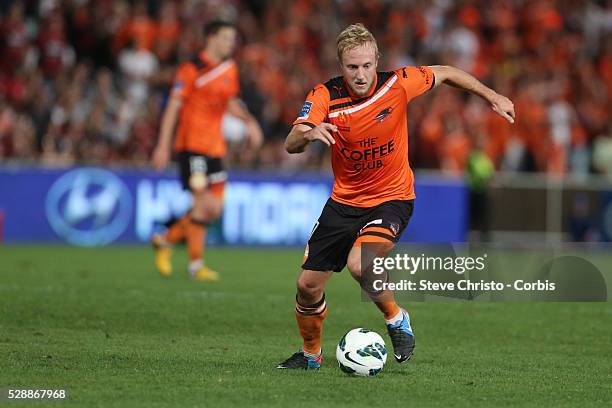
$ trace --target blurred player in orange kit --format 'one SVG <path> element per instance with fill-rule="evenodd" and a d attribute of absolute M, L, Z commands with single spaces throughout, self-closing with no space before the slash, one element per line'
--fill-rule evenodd
<path fill-rule="evenodd" d="M 172 222 L 165 233 L 153 235 L 152 242 L 155 252 L 155 264 L 161 275 L 166 276 L 172 273 L 171 254 L 171 244 L 186 240 L 190 260 L 188 269 L 191 277 L 198 280 L 218 281 L 218 273 L 205 266 L 203 255 L 207 224 L 219 218 L 221 214 L 225 182 L 227 177 L 223 164 L 223 158 L 226 153 L 226 145 L 222 132 L 222 118 L 226 111 L 245 122 L 247 137 L 252 148 L 259 148 L 263 139 L 261 128 L 239 99 L 239 75 L 235 61 L 230 58 L 235 48 L 237 40 L 237 30 L 230 22 L 212 21 L 205 26 L 206 46 L 197 57 L 180 65 L 176 74 L 170 97 L 162 118 L 158 143 L 153 153 L 152 161 L 155 168 L 162 171 L 168 164 L 171 156 L 173 133 L 178 121 L 178 126 L 174 147 L 177 154 L 183 187 L 191 191 L 193 198 L 193 208 L 180 219 Z"/>
<path fill-rule="evenodd" d="M 515 115 L 513 104 L 509 99 L 495 92 L 464 71 L 448 66 L 403 67 L 389 72 L 377 72 L 379 53 L 375 38 L 362 24 L 355 24 L 346 28 L 337 38 L 337 50 L 342 76 L 317 85 L 308 93 L 306 101 L 284 143 L 288 153 L 301 153 L 312 141 L 319 140 L 331 148 L 334 185 L 332 194 L 315 225 L 307 245 L 301 273 L 298 279 L 295 314 L 303 343 L 302 348 L 276 367 L 282 369 L 318 369 L 322 360 L 321 342 L 323 322 L 326 316 L 325 287 L 333 272 L 339 272 L 346 266 L 357 281 L 362 282 L 362 243 L 375 243 L 381 248 L 383 255 L 391 251 L 405 229 L 412 214 L 415 196 L 413 174 L 408 162 L 407 105 L 410 100 L 444 83 L 473 93 L 485 99 L 494 111 L 513 124 Z M 416 343 L 408 313 L 397 305 L 391 292 L 390 296 L 372 298 L 385 318 L 396 361 L 405 362 L 411 358 Z"/>

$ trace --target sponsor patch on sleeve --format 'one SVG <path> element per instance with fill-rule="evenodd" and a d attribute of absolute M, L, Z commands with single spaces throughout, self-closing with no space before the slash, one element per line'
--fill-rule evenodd
<path fill-rule="evenodd" d="M 173 87 L 173 91 L 181 91 L 184 87 L 184 82 L 181 80 L 176 80 Z"/>
<path fill-rule="evenodd" d="M 303 106 L 298 117 L 298 119 L 307 119 L 311 110 L 312 104 L 312 102 L 308 101 L 306 101 Z"/>

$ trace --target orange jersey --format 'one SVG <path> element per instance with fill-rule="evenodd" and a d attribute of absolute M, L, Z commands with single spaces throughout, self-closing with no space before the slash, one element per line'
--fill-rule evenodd
<path fill-rule="evenodd" d="M 336 142 L 332 147 L 332 165 L 334 176 L 332 199 L 340 203 L 360 207 L 371 207 L 390 200 L 407 200 L 415 198 L 413 174 L 408 161 L 407 105 L 410 100 L 432 88 L 435 80 L 433 73 L 429 67 L 406 67 L 390 72 L 378 72 L 376 82 L 368 96 L 361 98 L 352 97 L 343 77 L 337 77 L 317 86 L 310 91 L 300 114 L 293 124 L 305 124 L 313 128 L 323 122 L 328 122 L 337 126 L 338 132 L 333 134 Z"/>
<path fill-rule="evenodd" d="M 171 97 L 179 97 L 183 100 L 175 144 L 176 151 L 189 151 L 215 157 L 223 157 L 226 152 L 226 145 L 222 132 L 221 125 L 223 116 L 227 108 L 229 100 L 239 93 L 239 82 L 237 66 L 233 60 L 227 60 L 215 65 L 208 60 L 203 51 L 196 60 L 181 64 L 176 74 Z"/>

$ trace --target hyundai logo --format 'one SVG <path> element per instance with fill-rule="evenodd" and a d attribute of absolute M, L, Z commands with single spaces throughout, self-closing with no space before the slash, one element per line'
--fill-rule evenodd
<path fill-rule="evenodd" d="M 83 246 L 98 246 L 110 243 L 119 237 L 129 225 L 132 209 L 132 202 L 130 193 L 122 181 L 110 171 L 93 168 L 81 168 L 69 172 L 58 178 L 48 191 L 45 204 L 47 219 L 54 231 L 68 242 L 74 245 Z"/>

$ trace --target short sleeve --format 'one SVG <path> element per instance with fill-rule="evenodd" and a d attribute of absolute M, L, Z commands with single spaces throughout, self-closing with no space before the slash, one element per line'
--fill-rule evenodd
<path fill-rule="evenodd" d="M 396 70 L 395 72 L 399 79 L 398 81 L 406 93 L 408 100 L 420 95 L 432 88 L 435 82 L 435 78 L 432 70 L 426 66 L 422 66 L 416 67 L 408 66 Z"/>
<path fill-rule="evenodd" d="M 193 84 L 197 76 L 197 71 L 195 67 L 192 63 L 185 63 L 180 65 L 176 73 L 173 83 L 171 94 L 174 97 L 186 98 L 189 94 L 193 88 Z"/>
<path fill-rule="evenodd" d="M 306 100 L 297 118 L 292 125 L 303 124 L 313 127 L 317 126 L 323 122 L 324 122 L 328 115 L 330 97 L 328 89 L 323 84 L 319 84 L 308 93 Z"/>

